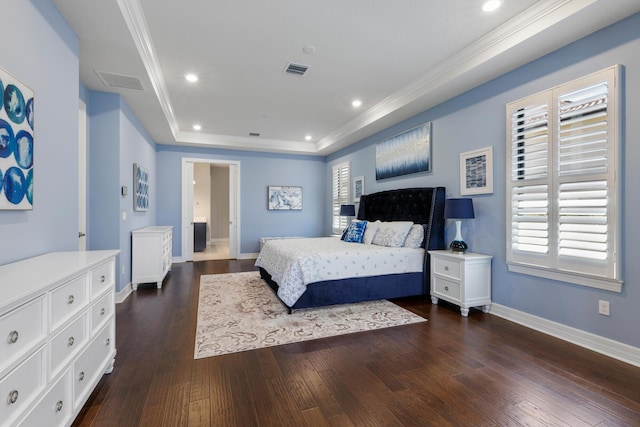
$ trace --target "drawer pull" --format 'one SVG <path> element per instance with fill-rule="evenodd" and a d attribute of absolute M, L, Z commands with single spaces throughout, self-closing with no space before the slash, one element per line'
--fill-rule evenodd
<path fill-rule="evenodd" d="M 448 271 L 449 269 L 448 265 L 447 267 L 446 265 L 444 268 L 445 271 Z"/>
<path fill-rule="evenodd" d="M 68 345 L 69 347 L 73 346 L 74 342 L 75 341 L 73 336 L 72 336 L 68 338 Z"/>
<path fill-rule="evenodd" d="M 448 286 L 445 286 L 444 290 L 445 288 L 445 291 L 447 291 L 449 290 Z"/>
<path fill-rule="evenodd" d="M 74 295 L 69 295 L 67 300 L 67 304 L 73 304 L 74 300 Z"/>
<path fill-rule="evenodd" d="M 78 377 L 78 381 L 83 381 L 85 376 L 85 375 L 84 371 L 83 371 L 79 373 Z"/>
<path fill-rule="evenodd" d="M 10 392 L 7 399 L 8 404 L 15 404 L 18 399 L 19 394 L 17 390 L 14 390 Z"/>
<path fill-rule="evenodd" d="M 19 333 L 18 332 L 14 330 L 9 333 L 8 338 L 7 340 L 9 344 L 13 344 L 16 343 L 19 337 Z"/>
<path fill-rule="evenodd" d="M 106 279 L 105 275 L 101 275 L 100 280 L 101 283 L 103 283 L 107 280 Z"/>
<path fill-rule="evenodd" d="M 107 338 L 105 341 L 105 345 L 108 346 L 110 345 L 110 338 Z"/>
<path fill-rule="evenodd" d="M 101 308 L 100 311 L 100 315 L 102 316 L 104 315 L 106 311 L 105 308 Z"/>
<path fill-rule="evenodd" d="M 60 412 L 63 408 L 63 400 L 62 402 L 61 400 L 56 403 L 56 412 Z"/>

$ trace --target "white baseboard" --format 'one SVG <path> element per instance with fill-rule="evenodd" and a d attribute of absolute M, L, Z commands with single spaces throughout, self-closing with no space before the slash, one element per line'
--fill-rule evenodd
<path fill-rule="evenodd" d="M 214 245 L 227 244 L 227 246 L 229 242 L 229 238 L 210 238 L 208 242 L 209 245 Z"/>
<path fill-rule="evenodd" d="M 240 255 L 239 253 L 238 259 L 255 259 L 258 257 L 259 253 L 241 253 Z"/>
<path fill-rule="evenodd" d="M 117 303 L 121 303 L 125 301 L 128 296 L 132 293 L 132 288 L 131 283 L 127 283 L 124 288 L 115 294 L 115 302 Z"/>
<path fill-rule="evenodd" d="M 490 313 L 497 316 L 566 341 L 635 366 L 640 367 L 640 348 L 639 348 L 571 327 L 501 305 L 492 302 Z"/>

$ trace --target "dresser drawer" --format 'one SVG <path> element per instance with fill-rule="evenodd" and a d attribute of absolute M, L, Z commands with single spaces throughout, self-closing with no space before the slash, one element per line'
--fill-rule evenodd
<path fill-rule="evenodd" d="M 51 317 L 52 321 L 51 332 L 58 328 L 64 322 L 77 313 L 88 303 L 87 288 L 87 275 L 83 275 L 74 279 L 55 289 L 51 294 Z"/>
<path fill-rule="evenodd" d="M 80 317 L 66 327 L 51 340 L 51 369 L 52 373 L 51 378 L 55 377 L 68 361 L 80 350 L 88 339 L 87 328 L 87 314 L 85 313 Z"/>
<path fill-rule="evenodd" d="M 435 258 L 433 261 L 434 269 L 434 273 L 450 277 L 454 279 L 460 279 L 460 263 L 455 261 L 441 258 Z"/>
<path fill-rule="evenodd" d="M 113 357 L 115 348 L 114 331 L 114 325 L 111 323 L 101 330 L 74 364 L 73 375 L 73 387 L 74 407 L 83 401 L 99 378 L 105 373 L 104 368 L 106 360 Z"/>
<path fill-rule="evenodd" d="M 95 334 L 99 328 L 103 326 L 105 322 L 109 320 L 114 312 L 114 296 L 113 292 L 109 292 L 109 293 L 103 296 L 102 298 L 92 305 L 91 312 L 91 335 Z"/>
<path fill-rule="evenodd" d="M 456 282 L 451 281 L 435 276 L 433 278 L 434 281 L 433 286 L 437 296 L 448 297 L 457 301 L 459 301 L 461 297 L 460 288 L 460 284 Z"/>
<path fill-rule="evenodd" d="M 2 380 L 0 382 L 0 422 L 11 425 L 17 416 L 23 412 L 44 389 L 46 384 L 45 371 L 45 347 L 43 346 Z"/>
<path fill-rule="evenodd" d="M 38 401 L 33 409 L 19 425 L 24 427 L 43 426 L 58 426 L 69 425 L 72 406 L 71 397 L 70 369 L 64 373 L 39 402 Z"/>
<path fill-rule="evenodd" d="M 46 307 L 46 300 L 44 295 L 7 313 L 0 317 L 0 375 L 7 368 L 27 353 L 35 346 L 45 338 L 47 332 L 45 319 Z"/>
<path fill-rule="evenodd" d="M 91 298 L 92 300 L 100 296 L 103 292 L 106 289 L 115 285 L 115 261 L 111 261 L 96 268 L 91 271 Z"/>

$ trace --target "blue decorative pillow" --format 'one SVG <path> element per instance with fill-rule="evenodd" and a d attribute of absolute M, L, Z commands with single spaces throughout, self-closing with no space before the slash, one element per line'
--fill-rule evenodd
<path fill-rule="evenodd" d="M 366 229 L 367 221 L 359 221 L 357 222 L 352 222 L 347 228 L 343 234 L 342 238 L 345 242 L 349 242 L 362 243 L 365 230 Z"/>

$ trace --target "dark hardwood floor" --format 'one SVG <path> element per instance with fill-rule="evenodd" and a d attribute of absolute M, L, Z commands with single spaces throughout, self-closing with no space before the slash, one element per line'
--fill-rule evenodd
<path fill-rule="evenodd" d="M 473 309 L 468 318 L 462 318 L 457 307 L 443 304 L 435 306 L 425 299 L 404 299 L 395 302 L 427 318 L 427 322 L 197 360 L 193 360 L 199 275 L 253 270 L 253 260 L 176 263 L 161 289 L 143 285 L 117 308 L 117 354 L 114 372 L 104 377 L 76 420 L 74 426 L 459 426 L 640 426 L 640 369 Z"/>

